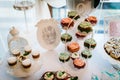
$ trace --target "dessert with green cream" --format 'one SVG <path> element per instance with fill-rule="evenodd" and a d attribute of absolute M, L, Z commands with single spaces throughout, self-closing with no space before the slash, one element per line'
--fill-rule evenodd
<path fill-rule="evenodd" d="M 54 80 L 55 77 L 53 72 L 48 71 L 48 72 L 45 73 L 43 77 L 44 79 L 45 80 Z"/>
<path fill-rule="evenodd" d="M 80 17 L 76 11 L 69 11 L 68 13 L 68 17 L 72 19 L 75 19 L 76 20 L 80 18 Z"/>
<path fill-rule="evenodd" d="M 61 35 L 61 41 L 64 42 L 70 42 L 72 40 L 72 36 L 70 34 L 66 33 L 65 33 Z"/>
<path fill-rule="evenodd" d="M 86 58 L 90 58 L 92 55 L 90 51 L 91 50 L 86 49 L 81 52 L 82 57 Z"/>
<path fill-rule="evenodd" d="M 56 74 L 56 79 L 59 80 L 66 80 L 68 78 L 68 74 L 64 71 L 57 71 Z"/>
<path fill-rule="evenodd" d="M 96 41 L 92 38 L 88 38 L 90 39 L 86 39 L 84 42 L 84 46 L 88 48 L 88 49 L 92 49 L 90 48 L 94 49 L 96 46 Z"/>
<path fill-rule="evenodd" d="M 78 80 L 78 79 L 77 75 L 76 77 L 70 77 L 66 80 Z"/>
<path fill-rule="evenodd" d="M 67 62 L 70 58 L 70 55 L 67 53 L 60 53 L 59 60 L 63 62 Z"/>
<path fill-rule="evenodd" d="M 78 30 L 81 32 L 88 32 L 86 33 L 92 32 L 93 28 L 92 30 L 92 26 L 90 22 L 83 21 L 85 22 L 81 22 L 78 26 Z"/>

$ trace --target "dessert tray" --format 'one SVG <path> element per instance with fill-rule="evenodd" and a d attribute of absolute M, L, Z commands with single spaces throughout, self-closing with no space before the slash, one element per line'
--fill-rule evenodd
<path fill-rule="evenodd" d="M 18 77 L 26 77 L 31 75 L 38 71 L 41 67 L 42 63 L 42 60 L 40 56 L 40 53 L 38 52 L 33 51 L 29 45 L 28 41 L 22 37 L 18 36 L 20 35 L 16 35 L 14 36 L 9 40 L 8 45 L 9 50 L 6 55 L 4 61 L 5 59 L 5 63 L 4 63 L 6 71 L 7 71 L 7 73 L 13 76 Z M 24 68 L 23 61 L 25 65 L 26 65 Z M 25 59 L 26 61 L 25 63 L 24 61 Z M 15 31 L 14 32 L 15 34 Z"/>
<path fill-rule="evenodd" d="M 42 20 L 38 22 L 36 26 L 38 27 L 37 32 L 37 37 L 38 41 L 42 47 L 48 50 L 51 50 L 57 47 L 60 42 L 60 37 L 61 33 L 60 35 L 60 30 L 58 26 L 58 22 L 56 20 L 52 19 L 44 19 L 46 20 Z"/>
<path fill-rule="evenodd" d="M 119 50 L 120 52 L 119 48 L 120 40 L 119 42 L 120 38 L 120 34 L 118 33 L 120 33 L 119 28 L 120 16 L 118 15 L 113 15 L 115 16 L 111 16 L 105 17 L 104 23 L 105 21 L 104 28 L 105 26 L 104 40 L 104 45 L 103 43 L 104 47 L 103 45 L 104 49 L 104 53 L 102 54 L 104 58 L 108 60 L 111 64 L 116 65 L 118 65 L 120 68 L 120 61 L 119 57 L 120 53 Z M 110 47 L 111 49 L 108 48 Z M 106 43 L 106 47 L 105 45 Z M 108 51 L 110 50 L 110 52 Z"/>
<path fill-rule="evenodd" d="M 120 67 L 120 61 L 118 57 L 119 57 L 120 54 L 118 49 L 114 49 L 109 53 L 108 50 L 105 48 L 106 46 L 105 46 L 108 42 L 105 43 L 103 47 L 104 47 L 104 53 L 101 55 L 113 65 L 118 65 Z M 115 51 L 115 53 L 113 51 Z M 114 47 L 114 46 L 111 46 Z M 115 45 L 117 45 L 115 44 Z M 112 39 L 112 38 L 111 38 Z M 109 41 L 109 40 L 108 41 Z M 113 44 L 114 45 L 114 44 Z"/>
<path fill-rule="evenodd" d="M 16 77 L 26 77 L 29 76 L 35 73 L 35 72 L 37 72 L 38 70 L 40 70 L 41 66 L 42 66 L 42 59 L 40 58 L 36 60 L 31 60 L 32 63 L 30 69 L 23 69 L 22 65 L 18 62 L 18 64 L 12 67 L 11 67 L 6 63 L 6 70 L 8 74 L 9 74 Z M 38 64 L 36 65 L 36 64 Z M 6 62 L 7 62 L 7 61 Z"/>

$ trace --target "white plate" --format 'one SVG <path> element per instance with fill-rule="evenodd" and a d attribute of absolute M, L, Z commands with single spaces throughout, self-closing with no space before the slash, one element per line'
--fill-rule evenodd
<path fill-rule="evenodd" d="M 41 56 L 39 59 L 35 60 L 31 59 L 32 63 L 31 67 L 29 68 L 31 69 L 24 69 L 21 64 L 22 63 L 18 62 L 16 63 L 18 64 L 13 67 L 10 67 L 7 63 L 6 66 L 7 68 L 6 69 L 7 73 L 13 76 L 18 77 L 27 77 L 31 75 L 40 70 L 40 69 L 42 65 L 42 61 Z M 6 60 L 6 62 L 7 62 L 7 61 Z M 36 64 L 37 64 L 37 65 L 36 66 Z"/>
<path fill-rule="evenodd" d="M 57 47 L 60 42 L 60 37 L 61 35 L 60 30 L 58 26 L 58 22 L 54 19 L 46 19 L 39 21 L 36 26 L 38 27 L 37 32 L 37 39 L 40 45 L 44 48 L 48 50 L 51 50 Z"/>

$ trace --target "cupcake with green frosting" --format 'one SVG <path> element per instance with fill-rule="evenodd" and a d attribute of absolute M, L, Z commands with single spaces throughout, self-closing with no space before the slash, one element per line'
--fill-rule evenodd
<path fill-rule="evenodd" d="M 66 33 L 65 33 L 61 35 L 61 41 L 64 42 L 70 42 L 72 40 L 72 36 L 70 34 Z"/>
<path fill-rule="evenodd" d="M 70 55 L 67 53 L 60 53 L 59 58 L 59 60 L 63 62 L 67 62 L 70 58 Z"/>
<path fill-rule="evenodd" d="M 82 57 L 87 58 L 93 57 L 92 56 L 91 51 L 87 49 L 83 50 L 81 53 Z"/>
<path fill-rule="evenodd" d="M 91 23 L 89 22 L 83 21 L 85 22 L 81 22 L 78 26 L 78 30 L 81 32 L 85 32 L 88 33 L 93 31 Z"/>
<path fill-rule="evenodd" d="M 80 17 L 76 11 L 69 11 L 68 13 L 68 17 L 72 19 L 75 19 L 76 20 L 80 18 Z"/>
<path fill-rule="evenodd" d="M 94 49 L 96 46 L 96 41 L 92 38 L 88 38 L 90 39 L 86 39 L 84 42 L 84 46 L 89 49 L 92 48 L 90 49 Z"/>
<path fill-rule="evenodd" d="M 48 71 L 48 72 L 45 73 L 43 77 L 44 79 L 45 80 L 54 80 L 55 77 L 53 72 Z"/>
<path fill-rule="evenodd" d="M 64 71 L 58 71 L 57 70 L 56 75 L 57 80 L 66 80 L 68 78 L 68 74 Z"/>
<path fill-rule="evenodd" d="M 78 80 L 78 77 L 76 76 L 74 77 L 70 77 L 66 80 Z"/>

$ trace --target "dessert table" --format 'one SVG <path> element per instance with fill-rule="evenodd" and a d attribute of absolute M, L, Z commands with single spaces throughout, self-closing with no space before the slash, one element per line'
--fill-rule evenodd
<path fill-rule="evenodd" d="M 36 73 L 24 78 L 18 78 L 11 75 L 7 73 L 6 64 L 5 65 L 6 61 L 5 63 L 6 59 L 6 56 L 3 56 L 2 60 L 2 64 L 0 66 L 0 80 L 39 80 L 43 73 L 47 71 L 53 71 L 64 70 L 74 76 L 78 76 L 79 78 L 79 80 L 90 80 L 92 75 L 97 75 L 100 79 L 101 75 L 101 72 L 106 70 L 107 71 L 112 70 L 110 69 L 114 70 L 111 65 L 107 60 L 103 58 L 102 53 L 105 53 L 106 54 L 103 47 L 104 41 L 104 35 L 102 34 L 96 34 L 94 35 L 94 39 L 95 39 L 97 43 L 97 46 L 94 51 L 93 49 L 92 56 L 92 58 L 88 59 L 87 58 L 86 66 L 82 69 L 77 69 L 73 67 L 75 66 L 73 66 L 71 61 L 64 63 L 62 63 L 60 62 L 58 57 L 59 53 L 64 51 L 64 45 L 61 41 L 60 43 L 54 50 L 50 50 L 48 51 L 42 48 L 38 43 L 36 36 L 36 30 L 34 30 L 31 34 L 27 35 L 27 38 L 25 34 L 23 37 L 24 37 L 29 41 L 31 46 L 32 46 L 33 49 L 36 49 L 40 51 L 41 55 L 40 57 L 42 61 L 42 64 L 40 70 L 39 69 Z M 3 51 L 5 52 L 2 51 L 4 49 L 2 49 L 1 48 L 1 52 L 6 55 L 10 52 Z M 30 38 L 31 37 L 33 38 Z"/>
<path fill-rule="evenodd" d="M 92 56 L 90 59 L 84 60 L 86 61 L 86 65 L 84 68 L 80 69 L 78 69 L 74 68 L 73 64 L 71 59 L 70 61 L 65 63 L 61 63 L 59 60 L 59 54 L 65 50 L 64 47 L 65 49 L 64 45 L 65 46 L 61 41 L 60 44 L 53 50 L 46 50 L 40 46 L 37 40 L 36 32 L 37 28 L 38 27 L 35 27 L 36 22 L 34 18 L 35 18 L 35 14 L 33 11 L 33 10 L 28 11 L 28 13 L 27 13 L 29 17 L 28 24 L 30 31 L 28 34 L 25 33 L 24 17 L 20 17 L 24 15 L 23 14 L 22 12 L 15 11 L 14 9 L 9 6 L 9 7 L 2 8 L 2 7 L 0 8 L 2 12 L 0 12 L 5 14 L 0 14 L 1 19 L 0 28 L 0 80 L 39 80 L 43 74 L 47 71 L 53 71 L 64 70 L 70 74 L 74 76 L 78 76 L 79 78 L 79 80 L 91 80 L 91 76 L 96 75 L 100 78 L 104 77 L 103 76 L 101 73 L 105 71 L 115 71 L 112 66 L 110 62 L 106 59 L 104 58 L 104 54 L 106 54 L 106 52 L 104 50 L 103 46 L 105 42 L 104 41 L 104 34 L 100 34 L 96 33 L 94 35 L 94 39 L 96 40 L 97 44 L 96 48 L 92 51 Z M 40 68 L 36 73 L 31 75 L 27 77 L 25 77 L 19 78 L 11 75 L 7 72 L 8 70 L 6 66 L 7 56 L 9 53 L 7 41 L 8 31 L 9 33 L 9 28 L 11 27 L 13 26 L 17 27 L 20 31 L 21 33 L 20 35 L 26 39 L 27 39 L 31 46 L 33 50 L 37 50 L 40 51 L 40 56 L 42 64 Z M 97 12 L 92 15 L 94 15 L 98 16 L 96 13 L 98 14 L 101 11 L 95 11 Z M 97 26 L 96 25 L 97 29 L 103 28 L 104 27 Z M 81 42 L 81 40 L 76 40 L 77 42 Z M 109 10 L 108 12 L 106 15 L 109 14 Z M 110 12 L 114 12 L 116 11 L 112 11 Z M 8 1 L 7 4 L 9 3 L 10 4 Z M 103 14 L 104 15 L 105 17 L 105 14 Z M 104 78 L 103 80 L 105 80 Z"/>

